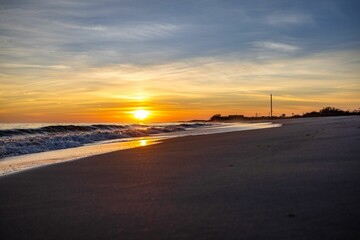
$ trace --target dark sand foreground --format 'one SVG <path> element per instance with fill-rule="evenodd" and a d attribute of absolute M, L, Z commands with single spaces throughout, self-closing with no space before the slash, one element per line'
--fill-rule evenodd
<path fill-rule="evenodd" d="M 6 176 L 0 178 L 0 235 L 2 239 L 279 239 L 360 239 L 360 117 L 326 118 L 286 120 L 283 127 L 268 129 L 171 139 L 157 145 L 105 154 L 76 161 L 48 166 Z"/>

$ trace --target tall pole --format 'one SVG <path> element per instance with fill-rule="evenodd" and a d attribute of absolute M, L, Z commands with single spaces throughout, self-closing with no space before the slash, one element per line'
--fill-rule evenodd
<path fill-rule="evenodd" d="M 273 109 L 272 106 L 272 94 L 270 94 L 270 117 L 272 118 Z"/>

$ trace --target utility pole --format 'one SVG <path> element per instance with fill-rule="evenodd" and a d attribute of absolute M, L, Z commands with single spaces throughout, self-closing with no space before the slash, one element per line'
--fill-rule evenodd
<path fill-rule="evenodd" d="M 273 109 L 272 106 L 272 94 L 270 94 L 270 117 L 272 118 Z"/>

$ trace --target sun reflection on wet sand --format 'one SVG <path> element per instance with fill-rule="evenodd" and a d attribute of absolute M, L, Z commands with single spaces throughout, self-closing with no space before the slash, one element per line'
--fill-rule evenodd
<path fill-rule="evenodd" d="M 80 147 L 64 149 L 38 153 L 23 155 L 1 159 L 0 164 L 0 176 L 36 167 L 62 162 L 74 160 L 90 156 L 114 151 L 147 146 L 160 143 L 160 139 L 152 138 L 154 139 L 144 139 L 121 142 L 116 142 L 99 145 L 89 145 Z"/>
<path fill-rule="evenodd" d="M 148 144 L 148 140 L 144 139 L 140 140 L 139 141 L 139 145 L 142 146 L 147 146 Z"/>

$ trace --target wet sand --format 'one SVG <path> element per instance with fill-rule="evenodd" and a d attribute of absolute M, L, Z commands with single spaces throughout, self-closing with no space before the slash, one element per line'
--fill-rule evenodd
<path fill-rule="evenodd" d="M 47 166 L 1 177 L 0 182 L 0 235 L 4 239 L 360 239 L 360 116 L 283 120 L 284 127 L 267 129 L 170 139 L 160 144 L 104 154 L 70 162 Z"/>

